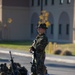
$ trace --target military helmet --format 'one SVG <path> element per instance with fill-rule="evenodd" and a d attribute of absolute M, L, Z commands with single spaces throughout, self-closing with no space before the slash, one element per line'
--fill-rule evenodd
<path fill-rule="evenodd" d="M 37 28 L 40 28 L 47 29 L 46 24 L 44 22 L 43 24 L 39 24 Z"/>

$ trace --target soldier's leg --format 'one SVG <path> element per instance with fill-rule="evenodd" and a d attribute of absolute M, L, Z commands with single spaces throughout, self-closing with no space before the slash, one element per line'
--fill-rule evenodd
<path fill-rule="evenodd" d="M 44 75 L 48 74 L 47 73 L 47 68 L 44 63 L 45 59 L 45 53 L 43 53 L 42 58 L 43 70 Z"/>
<path fill-rule="evenodd" d="M 37 60 L 36 58 L 37 62 L 37 75 L 39 74 L 40 75 L 44 75 L 42 74 L 43 72 L 42 71 L 43 69 L 41 57 L 41 54 L 37 54 Z"/>
<path fill-rule="evenodd" d="M 37 75 L 39 74 L 40 75 L 44 75 L 43 70 L 43 66 L 40 61 L 39 64 L 37 66 Z"/>
<path fill-rule="evenodd" d="M 41 74 L 41 75 L 45 75 L 47 72 L 46 68 L 44 64 L 45 56 L 45 54 L 41 55 L 43 54 L 39 55 L 39 57 L 37 59 L 37 72 Z"/>

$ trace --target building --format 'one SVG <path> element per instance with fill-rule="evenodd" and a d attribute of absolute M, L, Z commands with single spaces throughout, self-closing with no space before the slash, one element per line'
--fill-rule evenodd
<path fill-rule="evenodd" d="M 30 19 L 30 13 L 29 4 L 29 0 L 0 0 L 0 19 L 1 23 L 0 34 L 0 39 L 3 40 L 13 40 L 11 41 L 20 40 L 26 40 L 30 39 L 30 21 L 29 23 Z M 10 24 L 9 21 L 10 21 L 12 20 L 12 21 Z"/>
<path fill-rule="evenodd" d="M 36 29 L 39 19 L 40 12 L 41 8 L 40 9 L 41 5 L 41 0 L 6 0 L 8 1 L 4 0 L 0 0 L 0 39 L 3 40 L 13 40 L 11 41 L 18 40 L 30 40 L 34 39 L 37 33 Z M 43 6 L 44 10 L 48 11 L 49 13 L 49 20 L 51 24 L 46 33 L 48 37 L 49 41 L 56 42 L 60 42 L 64 43 L 64 42 L 68 43 L 72 42 L 73 44 L 75 41 L 75 16 L 74 12 L 75 14 L 75 0 L 43 0 Z"/>

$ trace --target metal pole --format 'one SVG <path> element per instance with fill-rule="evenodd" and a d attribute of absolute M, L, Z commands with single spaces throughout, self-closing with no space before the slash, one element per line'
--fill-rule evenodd
<path fill-rule="evenodd" d="M 41 12 L 43 9 L 43 0 L 41 0 Z"/>

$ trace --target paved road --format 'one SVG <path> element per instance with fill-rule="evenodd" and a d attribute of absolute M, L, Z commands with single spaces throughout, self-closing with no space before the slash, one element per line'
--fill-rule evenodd
<path fill-rule="evenodd" d="M 69 63 L 59 62 L 46 60 L 45 65 L 47 66 L 48 72 L 50 75 L 75 75 L 75 64 L 71 63 Z M 15 62 L 19 62 L 21 65 L 26 67 L 29 73 L 30 73 L 30 68 L 31 64 L 30 66 L 31 57 L 20 56 L 18 55 L 13 55 L 14 57 Z M 10 55 L 8 54 L 0 53 L 0 58 L 3 58 L 10 59 Z M 0 63 L 3 63 L 3 61 L 0 61 Z M 9 63 L 10 63 L 10 62 L 9 61 Z"/>
<path fill-rule="evenodd" d="M 46 55 L 46 60 L 55 61 L 60 62 L 71 63 L 75 64 L 75 56 L 60 56 L 54 55 L 48 54 L 50 55 Z M 12 54 L 21 56 L 30 57 L 31 57 L 31 54 L 28 52 L 26 52 L 22 50 L 18 51 L 20 50 L 12 50 L 11 48 Z M 9 53 L 10 49 L 0 48 L 0 53 L 10 54 Z"/>

